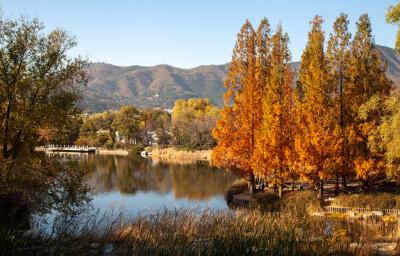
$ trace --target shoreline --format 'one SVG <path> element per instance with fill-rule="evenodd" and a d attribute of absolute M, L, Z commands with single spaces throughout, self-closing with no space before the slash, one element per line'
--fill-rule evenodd
<path fill-rule="evenodd" d="M 184 162 L 191 161 L 195 161 L 199 160 L 212 162 L 211 157 L 212 150 L 202 150 L 192 151 L 180 150 L 175 147 L 171 147 L 167 148 L 159 149 L 158 146 L 149 146 L 145 148 L 145 150 L 152 153 L 152 158 L 156 159 L 171 160 L 180 160 Z M 95 154 L 123 155 L 129 155 L 130 151 L 121 149 L 112 149 L 110 150 L 102 148 L 95 149 Z M 46 148 L 42 146 L 35 148 L 35 151 L 46 151 Z"/>
<path fill-rule="evenodd" d="M 156 160 L 158 159 L 170 161 L 172 160 L 174 161 L 178 161 L 183 163 L 186 162 L 192 162 L 200 160 L 203 161 L 207 161 L 211 163 L 212 163 L 211 156 L 212 150 L 204 150 L 190 151 L 180 150 L 174 147 L 160 149 L 157 147 L 146 147 L 145 150 L 152 153 L 152 158 Z"/>
<path fill-rule="evenodd" d="M 99 149 L 95 149 L 95 154 L 104 154 L 121 155 L 128 155 L 129 153 L 129 151 L 127 150 L 115 150 Z M 46 152 L 46 148 L 42 146 L 35 148 L 35 151 L 41 151 Z M 66 153 L 81 153 L 79 152 L 69 152 L 57 151 L 55 152 Z M 89 153 L 85 152 L 82 152 L 82 154 L 91 154 L 94 152 Z"/>

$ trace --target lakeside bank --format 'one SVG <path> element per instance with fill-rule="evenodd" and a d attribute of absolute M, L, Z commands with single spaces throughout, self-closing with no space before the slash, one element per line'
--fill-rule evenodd
<path fill-rule="evenodd" d="M 161 149 L 157 147 L 153 146 L 154 147 L 146 147 L 145 150 L 152 153 L 152 157 L 155 161 L 159 160 L 171 162 L 182 163 L 191 163 L 198 160 L 207 161 L 211 164 L 212 163 L 211 156 L 212 150 L 190 151 L 184 150 L 180 150 L 174 147 Z"/>

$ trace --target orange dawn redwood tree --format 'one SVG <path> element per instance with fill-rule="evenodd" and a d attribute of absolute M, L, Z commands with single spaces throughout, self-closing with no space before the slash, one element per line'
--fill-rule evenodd
<path fill-rule="evenodd" d="M 334 142 L 336 143 L 332 149 L 333 161 L 337 183 L 339 183 L 339 176 L 342 176 L 343 185 L 346 186 L 346 177 L 348 177 L 353 169 L 352 158 L 350 147 L 350 142 L 352 139 L 354 132 L 351 125 L 353 123 L 353 119 L 350 108 L 351 104 L 351 100 L 349 97 L 348 92 L 350 84 L 350 74 L 349 70 L 350 60 L 350 53 L 351 35 L 348 30 L 348 22 L 347 15 L 342 13 L 337 18 L 333 26 L 333 31 L 328 42 L 326 55 L 328 59 L 328 80 L 332 87 L 332 92 L 335 124 L 334 133 L 335 138 Z"/>
<path fill-rule="evenodd" d="M 262 100 L 265 89 L 265 75 L 268 71 L 268 54 L 266 44 L 268 42 L 270 30 L 268 21 L 264 17 L 256 33 L 248 20 L 243 25 L 239 34 L 233 52 L 228 75 L 223 86 L 228 90 L 224 95 L 224 101 L 225 105 L 221 111 L 221 119 L 217 120 L 217 125 L 213 131 L 213 135 L 218 141 L 218 145 L 213 149 L 212 158 L 215 165 L 219 167 L 225 167 L 226 169 L 249 179 L 250 183 L 250 193 L 254 192 L 254 171 L 252 163 L 257 132 L 262 122 Z"/>
<path fill-rule="evenodd" d="M 362 14 L 356 24 L 357 30 L 351 46 L 350 65 L 350 86 L 348 92 L 351 102 L 351 112 L 353 120 L 354 139 L 352 145 L 353 156 L 355 156 L 353 160 L 357 177 L 368 187 L 371 174 L 382 176 L 386 170 L 383 155 L 372 152 L 368 146 L 373 135 L 376 131 L 379 120 L 370 116 L 366 118 L 360 115 L 360 111 L 370 100 L 374 96 L 385 98 L 389 95 L 394 83 L 386 77 L 387 63 L 384 63 L 380 54 L 375 48 L 370 19 L 367 14 Z"/>
<path fill-rule="evenodd" d="M 298 115 L 298 120 L 299 132 L 296 139 L 296 150 L 302 163 L 300 170 L 301 176 L 309 181 L 313 184 L 319 187 L 319 196 L 322 197 L 324 181 L 330 178 L 331 158 L 331 154 L 335 139 L 333 135 L 334 121 L 332 117 L 332 107 L 331 88 L 327 80 L 327 66 L 328 62 L 324 52 L 324 33 L 322 30 L 322 25 L 323 21 L 320 16 L 316 16 L 312 22 L 312 28 L 308 36 L 308 42 L 302 56 L 301 60 L 299 76 L 299 84 L 302 88 L 303 94 L 302 101 L 299 106 Z"/>
<path fill-rule="evenodd" d="M 293 96 L 293 73 L 291 70 L 291 55 L 288 48 L 289 38 L 287 34 L 283 34 L 281 25 L 278 25 L 276 33 L 271 38 L 269 43 L 270 47 L 270 56 L 269 54 L 270 64 L 269 73 L 266 78 L 267 86 L 263 100 L 263 120 L 257 138 L 253 164 L 255 170 L 259 169 L 262 174 L 269 180 L 279 185 L 279 196 L 282 197 L 282 184 L 289 178 L 293 179 L 295 158 L 294 145 L 294 134 L 295 126 L 293 114 L 294 107 Z"/>

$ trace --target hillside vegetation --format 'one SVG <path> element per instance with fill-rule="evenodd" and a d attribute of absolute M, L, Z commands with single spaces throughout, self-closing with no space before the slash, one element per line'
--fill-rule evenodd
<path fill-rule="evenodd" d="M 224 90 L 223 85 L 227 75 L 229 64 L 200 66 L 192 69 L 182 69 L 166 65 L 161 65 L 150 67 L 134 66 L 122 67 L 101 63 L 93 63 L 90 70 L 91 76 L 88 85 L 84 90 L 84 97 L 81 103 L 82 108 L 98 113 L 107 110 L 117 110 L 126 105 L 133 105 L 140 108 L 147 107 L 153 108 L 157 107 L 166 108 L 172 108 L 176 99 L 182 99 L 187 100 L 191 98 L 209 98 L 212 104 L 218 107 L 223 107 L 223 94 Z M 382 52 L 383 58 L 388 62 L 389 70 L 389 78 L 393 80 L 396 86 L 400 76 L 400 59 L 391 48 L 383 46 L 377 46 Z M 298 71 L 300 62 L 292 62 L 292 68 Z"/>

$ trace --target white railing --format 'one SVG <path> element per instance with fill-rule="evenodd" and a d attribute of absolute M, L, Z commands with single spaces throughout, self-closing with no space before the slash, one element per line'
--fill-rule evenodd
<path fill-rule="evenodd" d="M 393 214 L 400 215 L 400 209 L 386 209 L 366 208 L 360 208 L 344 207 L 326 206 L 324 208 L 326 212 L 331 212 L 342 213 L 353 212 L 364 213 L 362 214 L 369 213 L 375 211 L 381 211 L 385 214 Z"/>
<path fill-rule="evenodd" d="M 53 151 L 80 151 L 84 152 L 95 151 L 95 147 L 84 146 L 68 145 L 57 145 L 51 144 L 46 147 L 46 150 Z"/>

